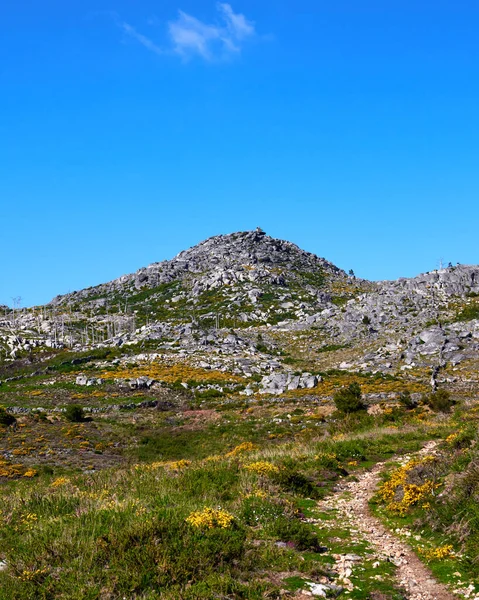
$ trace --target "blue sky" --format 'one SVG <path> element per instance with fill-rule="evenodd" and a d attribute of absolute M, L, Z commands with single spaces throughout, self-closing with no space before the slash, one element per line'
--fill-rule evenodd
<path fill-rule="evenodd" d="M 150 263 L 165 259 L 211 235 L 261 227 L 272 236 L 288 239 L 362 277 L 380 279 L 410 276 L 436 268 L 439 260 L 478 264 L 477 224 L 479 220 L 479 5 L 476 1 L 360 0 L 233 0 L 229 4 L 206 0 L 127 1 L 123 0 L 20 0 L 3 4 L 0 13 L 0 149 L 1 254 L 0 303 L 11 304 L 14 296 L 22 296 L 24 306 L 47 302 L 55 295 L 106 281 Z"/>

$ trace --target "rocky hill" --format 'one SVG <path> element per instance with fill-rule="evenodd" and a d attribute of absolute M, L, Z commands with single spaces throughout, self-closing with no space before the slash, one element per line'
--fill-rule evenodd
<path fill-rule="evenodd" d="M 422 370 L 434 388 L 441 376 L 454 381 L 459 364 L 472 371 L 479 356 L 479 267 L 459 265 L 397 281 L 368 282 L 349 275 L 328 261 L 303 250 L 290 242 L 275 239 L 258 230 L 212 237 L 167 261 L 156 263 L 110 282 L 55 298 L 49 305 L 18 311 L 3 311 L 0 323 L 0 339 L 7 361 L 24 356 L 39 348 L 68 348 L 78 352 L 89 348 L 140 344 L 142 348 L 179 357 L 204 368 L 215 368 L 246 377 L 254 375 L 263 377 L 262 390 L 270 392 L 312 386 L 315 375 L 329 369 L 405 376 Z"/>
<path fill-rule="evenodd" d="M 64 296 L 60 296 L 54 299 L 53 304 L 61 304 L 83 299 L 103 297 L 112 293 L 138 290 L 146 288 L 153 289 L 163 284 L 182 282 L 186 284 L 193 296 L 198 296 L 205 291 L 241 283 L 286 286 L 294 283 L 311 287 L 320 284 L 325 276 L 346 277 L 345 273 L 326 260 L 304 251 L 293 243 L 268 237 L 261 229 L 248 232 L 242 232 L 212 237 L 189 249 L 180 253 L 171 260 L 152 264 L 130 275 L 123 276 L 109 283 Z"/>

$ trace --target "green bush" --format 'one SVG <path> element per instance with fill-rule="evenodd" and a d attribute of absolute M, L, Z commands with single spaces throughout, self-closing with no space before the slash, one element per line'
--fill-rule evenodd
<path fill-rule="evenodd" d="M 213 388 L 214 389 L 209 389 L 202 391 L 197 391 L 194 396 L 198 399 L 202 399 L 217 398 L 225 396 L 225 393 Z"/>
<path fill-rule="evenodd" d="M 290 518 L 286 516 L 282 516 L 274 521 L 269 533 L 276 537 L 280 540 L 286 543 L 290 543 L 296 548 L 301 551 L 308 550 L 315 552 L 324 552 L 326 549 L 320 542 L 315 531 L 312 531 L 310 527 L 305 523 L 295 518 Z"/>
<path fill-rule="evenodd" d="M 287 467 L 280 470 L 275 479 L 281 486 L 284 490 L 298 494 L 303 497 L 316 498 L 320 497 L 318 486 L 305 475 L 299 471 L 291 467 Z"/>
<path fill-rule="evenodd" d="M 475 304 L 477 305 L 466 306 L 461 312 L 457 314 L 456 320 L 459 321 L 466 322 L 472 320 L 479 319 L 479 305 Z"/>
<path fill-rule="evenodd" d="M 16 420 L 14 416 L 6 412 L 6 410 L 2 407 L 0 407 L 0 425 L 10 426 L 16 422 Z"/>
<path fill-rule="evenodd" d="M 340 390 L 334 395 L 333 399 L 336 407 L 339 411 L 347 414 L 367 409 L 362 400 L 362 396 L 361 389 L 358 383 L 354 382 L 347 387 Z"/>
<path fill-rule="evenodd" d="M 423 399 L 425 404 L 431 408 L 435 412 L 441 412 L 445 413 L 450 412 L 455 403 L 455 402 L 451 397 L 450 393 L 445 390 L 439 390 L 435 392 L 427 395 Z"/>
<path fill-rule="evenodd" d="M 402 406 L 407 410 L 411 410 L 417 407 L 417 402 L 412 399 L 411 394 L 409 391 L 404 391 L 406 392 L 401 392 L 398 399 Z"/>
<path fill-rule="evenodd" d="M 85 418 L 85 415 L 82 407 L 75 404 L 66 406 L 65 417 L 67 421 L 76 423 L 83 422 Z"/>

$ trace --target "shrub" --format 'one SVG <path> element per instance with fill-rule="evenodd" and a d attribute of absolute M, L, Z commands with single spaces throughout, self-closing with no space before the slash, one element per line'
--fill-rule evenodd
<path fill-rule="evenodd" d="M 479 305 L 472 305 L 470 306 L 466 306 L 461 312 L 457 314 L 456 321 L 462 321 L 464 322 L 472 320 L 479 319 Z"/>
<path fill-rule="evenodd" d="M 398 399 L 401 404 L 406 410 L 410 410 L 414 409 L 418 405 L 416 401 L 412 399 L 411 394 L 409 391 L 404 391 L 406 392 L 401 392 Z"/>
<path fill-rule="evenodd" d="M 283 516 L 283 507 L 272 499 L 258 495 L 250 495 L 244 500 L 241 512 L 241 518 L 246 525 L 253 526 L 261 526 L 270 525 Z"/>
<path fill-rule="evenodd" d="M 186 522 L 192 526 L 199 529 L 211 529 L 217 527 L 224 528 L 228 528 L 232 526 L 234 522 L 234 516 L 223 509 L 216 509 L 207 507 L 200 511 L 193 512 L 187 517 Z"/>
<path fill-rule="evenodd" d="M 264 475 L 262 476 L 277 474 L 281 471 L 276 465 L 266 461 L 258 461 L 243 465 L 244 468 L 249 471 L 257 473 L 259 475 Z"/>
<path fill-rule="evenodd" d="M 358 383 L 354 382 L 346 388 L 343 388 L 336 393 L 333 398 L 336 408 L 340 411 L 347 414 L 367 409 L 362 400 L 362 396 L 361 389 Z"/>
<path fill-rule="evenodd" d="M 67 406 L 65 414 L 65 418 L 70 422 L 74 422 L 76 423 L 84 421 L 85 417 L 83 409 L 81 406 L 74 404 Z"/>
<path fill-rule="evenodd" d="M 371 324 L 371 320 L 369 316 L 365 315 L 364 316 L 362 320 L 362 323 L 365 325 L 369 325 Z"/>
<path fill-rule="evenodd" d="M 285 515 L 276 519 L 271 525 L 270 533 L 285 543 L 290 543 L 300 551 L 309 550 L 315 552 L 323 552 L 327 549 L 322 546 L 315 532 L 305 523 L 295 518 L 289 518 Z"/>
<path fill-rule="evenodd" d="M 318 486 L 305 475 L 293 468 L 286 468 L 279 471 L 276 475 L 275 479 L 281 486 L 284 489 L 304 497 L 319 498 L 320 495 Z"/>
<path fill-rule="evenodd" d="M 0 425 L 10 426 L 16 422 L 16 420 L 14 416 L 6 412 L 6 410 L 2 407 L 0 407 Z"/>
<path fill-rule="evenodd" d="M 202 399 L 217 398 L 222 397 L 226 394 L 225 393 L 213 388 L 212 389 L 208 389 L 200 392 L 198 390 L 195 395 L 197 399 Z"/>
<path fill-rule="evenodd" d="M 47 413 L 42 410 L 35 412 L 33 416 L 36 421 L 39 422 L 46 422 L 48 421 L 47 417 Z"/>
<path fill-rule="evenodd" d="M 455 403 L 455 402 L 451 397 L 450 393 L 445 390 L 439 390 L 435 392 L 425 396 L 424 401 L 433 411 L 438 412 L 450 412 Z"/>

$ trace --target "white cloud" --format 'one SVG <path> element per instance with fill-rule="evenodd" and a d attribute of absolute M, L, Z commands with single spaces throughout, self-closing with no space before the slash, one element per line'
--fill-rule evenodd
<path fill-rule="evenodd" d="M 177 20 L 169 22 L 169 32 L 174 51 L 184 57 L 199 55 L 207 60 L 224 57 L 232 53 L 238 53 L 241 49 L 241 42 L 247 38 L 255 35 L 255 28 L 253 23 L 247 20 L 244 15 L 234 12 L 230 4 L 226 3 L 217 3 L 217 10 L 222 21 L 220 24 L 207 24 L 193 16 L 181 11 Z"/>
<path fill-rule="evenodd" d="M 119 25 L 123 31 L 138 41 L 138 42 L 151 51 L 157 54 L 164 54 L 164 51 L 158 46 L 150 39 L 142 34 L 136 31 L 137 30 L 127 23 L 124 22 Z"/>
<path fill-rule="evenodd" d="M 218 60 L 240 52 L 242 45 L 247 38 L 251 38 L 256 34 L 254 23 L 246 19 L 243 14 L 235 13 L 230 4 L 226 3 L 218 3 L 216 6 L 219 18 L 218 22 L 214 24 L 209 24 L 183 11 L 179 10 L 177 19 L 168 22 L 168 35 L 171 46 L 163 48 L 144 35 L 140 33 L 133 27 L 127 23 L 118 23 L 122 30 L 149 50 L 157 54 L 163 54 L 172 52 L 186 59 L 194 56 L 198 56 L 208 61 Z"/>
<path fill-rule="evenodd" d="M 246 38 L 255 34 L 255 28 L 253 22 L 247 20 L 243 14 L 235 14 L 231 6 L 226 3 L 218 3 L 217 9 L 222 12 L 228 28 L 232 36 L 239 40 Z"/>
<path fill-rule="evenodd" d="M 222 35 L 221 29 L 212 25 L 208 25 L 183 11 L 179 11 L 179 16 L 177 20 L 169 23 L 169 33 L 173 46 L 173 50 L 177 53 L 183 56 L 188 56 L 192 54 L 198 54 L 207 60 L 212 58 L 213 45 L 221 39 Z"/>

